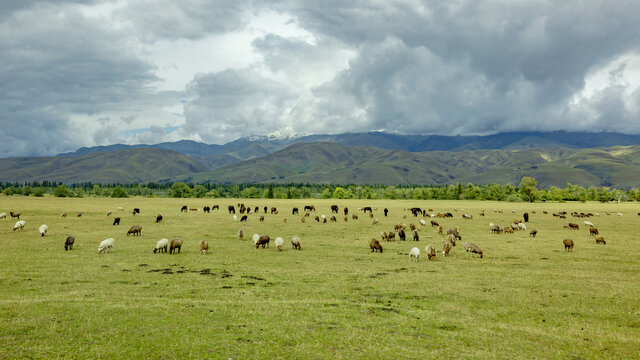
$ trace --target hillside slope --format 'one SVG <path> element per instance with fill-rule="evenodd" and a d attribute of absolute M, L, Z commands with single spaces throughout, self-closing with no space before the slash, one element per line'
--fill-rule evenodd
<path fill-rule="evenodd" d="M 86 182 L 105 183 L 135 183 L 157 181 L 179 175 L 204 171 L 208 169 L 187 156 L 174 151 L 161 149 L 130 149 L 107 152 L 93 153 L 80 156 L 66 157 L 42 157 L 12 158 L 0 159 L 0 181 L 9 181 L 26 182 L 47 180 L 68 183 Z"/>

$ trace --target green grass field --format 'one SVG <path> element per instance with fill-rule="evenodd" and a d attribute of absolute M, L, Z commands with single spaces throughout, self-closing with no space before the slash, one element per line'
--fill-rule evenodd
<path fill-rule="evenodd" d="M 640 220 L 638 203 L 610 204 L 589 203 L 537 204 L 466 201 L 158 199 L 68 199 L 1 196 L 0 212 L 18 211 L 27 224 L 24 230 L 11 231 L 16 220 L 0 218 L 0 359 L 117 358 L 125 359 L 244 358 L 340 359 L 411 358 L 488 358 L 565 359 L 640 358 Z M 423 250 L 428 243 L 441 250 L 443 238 L 430 225 L 420 229 L 420 242 L 383 242 L 383 254 L 369 252 L 368 239 L 393 229 L 395 223 L 419 223 L 405 208 L 415 206 L 454 214 L 454 219 L 435 219 L 446 228 L 460 226 L 463 239 L 448 257 L 428 261 Z M 316 205 L 317 213 L 330 216 L 330 205 L 348 206 L 360 219 L 325 224 L 291 215 L 292 206 Z M 246 223 L 234 222 L 225 208 L 240 201 L 252 207 L 276 206 L 280 214 L 266 214 L 262 224 L 253 213 Z M 538 238 L 529 238 L 528 230 L 505 235 L 491 235 L 488 224 L 508 225 L 527 211 L 532 213 L 527 229 L 538 229 Z M 155 254 L 151 250 L 160 238 L 184 238 L 181 255 Z M 256 233 L 285 238 L 284 250 L 252 248 L 251 236 Z M 564 210 L 600 213 L 589 219 L 558 219 L 550 213 Z M 484 249 L 484 259 L 466 257 L 461 243 L 472 241 Z M 598 246 L 582 221 L 591 220 L 608 243 Z M 221 211 L 180 213 L 181 205 L 198 208 L 219 203 Z M 115 238 L 114 252 L 98 255 L 97 251 L 101 239 Z M 419 262 L 410 262 L 408 252 L 417 245 L 424 254 Z M 69 232 L 76 236 L 74 250 L 65 252 L 63 243 Z M 378 225 L 356 208 L 374 206 Z M 210 255 L 200 255 L 198 244 L 203 237 L 209 240 Z M 303 251 L 291 250 L 290 236 L 300 235 Z M 573 253 L 563 251 L 562 239 L 570 237 L 576 244 Z M 125 236 L 128 227 L 142 225 L 142 237 Z M 562 229 L 564 221 L 580 223 L 579 231 Z M 37 228 L 44 223 L 50 227 L 46 237 L 40 237 Z M 238 228 L 245 229 L 245 241 L 237 240 Z M 121 226 L 111 226 L 114 215 L 122 218 Z M 156 225 L 155 214 L 162 213 L 165 221 Z M 473 220 L 462 220 L 462 212 L 473 214 Z M 141 208 L 141 215 L 130 215 L 133 207 Z M 381 211 L 386 206 L 390 211 L 386 219 Z"/>

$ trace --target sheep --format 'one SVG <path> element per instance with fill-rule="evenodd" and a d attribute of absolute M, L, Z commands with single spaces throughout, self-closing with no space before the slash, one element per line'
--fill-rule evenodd
<path fill-rule="evenodd" d="M 413 230 L 412 234 L 413 236 L 413 240 L 415 241 L 419 241 L 419 234 L 418 230 Z"/>
<path fill-rule="evenodd" d="M 377 218 L 376 217 L 373 221 L 373 225 L 375 225 L 379 223 L 379 219 Z"/>
<path fill-rule="evenodd" d="M 171 240 L 170 245 L 169 251 L 170 255 L 175 253 L 175 252 L 177 248 L 177 253 L 180 253 L 182 244 L 183 244 L 183 240 L 182 239 L 178 237 Z"/>
<path fill-rule="evenodd" d="M 330 219 L 331 222 L 337 222 L 337 220 L 335 216 L 333 214 Z"/>
<path fill-rule="evenodd" d="M 14 231 L 18 229 L 22 230 L 25 226 L 26 225 L 26 221 L 24 220 L 20 220 L 18 221 L 17 221 L 13 228 L 13 232 Z"/>
<path fill-rule="evenodd" d="M 389 241 L 388 237 L 388 233 L 387 235 L 386 231 L 381 231 L 380 234 L 381 237 L 383 241 L 385 241 L 383 240 Z"/>
<path fill-rule="evenodd" d="M 110 216 L 112 213 L 112 211 L 110 210 L 107 211 L 107 216 Z M 65 215 L 66 217 L 66 213 L 64 213 Z"/>
<path fill-rule="evenodd" d="M 417 262 L 419 260 L 420 254 L 420 249 L 417 247 L 413 247 L 410 252 L 409 254 L 410 256 L 410 261 L 413 260 Z"/>
<path fill-rule="evenodd" d="M 573 250 L 574 244 L 573 240 L 569 239 L 564 239 L 563 242 L 565 251 L 571 251 Z"/>
<path fill-rule="evenodd" d="M 532 229 L 529 234 L 530 237 L 535 237 L 537 236 L 537 232 L 539 232 L 535 229 Z"/>
<path fill-rule="evenodd" d="M 353 220 L 357 220 L 359 218 L 357 214 L 352 214 L 352 218 Z"/>
<path fill-rule="evenodd" d="M 279 250 L 277 251 L 282 251 L 282 249 L 284 241 L 282 237 L 277 237 L 274 242 L 276 247 Z"/>
<path fill-rule="evenodd" d="M 138 208 L 134 208 L 132 212 L 132 215 L 140 214 L 140 209 Z"/>
<path fill-rule="evenodd" d="M 19 221 L 20 217 L 20 213 L 15 213 L 12 211 L 10 211 L 10 214 L 12 218 L 17 218 Z"/>
<path fill-rule="evenodd" d="M 260 237 L 260 235 L 258 234 L 253 234 L 252 239 L 254 243 L 254 245 L 256 245 Z"/>
<path fill-rule="evenodd" d="M 237 215 L 233 215 L 233 218 L 234 222 L 238 220 L 238 219 Z"/>
<path fill-rule="evenodd" d="M 133 234 L 133 236 L 137 236 L 136 235 L 140 236 L 142 227 L 138 225 L 133 225 L 135 226 L 131 226 L 126 235 L 129 236 L 127 235 Z"/>
<path fill-rule="evenodd" d="M 599 235 L 599 230 L 597 228 L 593 227 L 592 226 L 589 230 L 590 236 L 595 236 Z"/>
<path fill-rule="evenodd" d="M 442 251 L 443 257 L 449 256 L 450 251 L 452 247 L 452 245 L 449 241 L 445 241 L 443 245 L 443 249 Z"/>
<path fill-rule="evenodd" d="M 518 223 L 518 228 L 521 230 L 525 230 L 527 229 L 525 224 L 523 223 Z"/>
<path fill-rule="evenodd" d="M 419 222 L 420 224 L 424 226 L 426 225 L 426 221 L 424 219 L 420 219 Z"/>
<path fill-rule="evenodd" d="M 121 218 L 119 217 L 115 217 L 113 223 L 113 225 L 119 225 L 120 223 Z"/>
<path fill-rule="evenodd" d="M 470 219 L 474 218 L 471 216 L 473 215 L 467 214 L 466 213 L 462 215 L 462 218 L 465 219 Z"/>
<path fill-rule="evenodd" d="M 468 242 L 464 244 L 464 249 L 465 247 L 468 256 L 474 256 L 475 254 L 479 254 L 481 259 L 482 257 L 483 259 L 483 252 L 476 244 L 469 242 Z"/>
<path fill-rule="evenodd" d="M 402 228 L 398 230 L 398 235 L 400 239 L 400 240 L 404 241 L 406 240 L 406 236 L 405 232 Z"/>
<path fill-rule="evenodd" d="M 619 216 L 623 216 L 623 213 L 619 212 L 616 214 Z"/>
<path fill-rule="evenodd" d="M 162 221 L 163 219 L 163 217 L 159 212 L 156 217 L 156 223 L 158 223 Z"/>
<path fill-rule="evenodd" d="M 432 260 L 431 259 L 436 257 L 436 250 L 434 246 L 430 244 L 425 247 L 425 251 L 428 257 L 428 260 Z"/>
<path fill-rule="evenodd" d="M 445 240 L 449 242 L 453 245 L 451 246 L 456 246 L 456 241 L 457 237 L 453 234 L 448 234 L 447 236 L 447 240 Z"/>
<path fill-rule="evenodd" d="M 61 213 L 60 217 L 62 218 L 66 218 L 67 217 L 67 213 L 66 212 L 62 212 L 64 213 Z"/>
<path fill-rule="evenodd" d="M 5 212 L 1 213 L 0 214 L 0 219 L 6 219 L 7 217 L 7 213 Z"/>
<path fill-rule="evenodd" d="M 604 245 L 606 244 L 606 242 L 602 236 L 598 236 L 594 239 L 596 240 L 596 244 L 600 244 L 600 243 Z"/>
<path fill-rule="evenodd" d="M 83 213 L 82 212 L 78 212 L 76 216 L 79 217 L 81 217 Z"/>
<path fill-rule="evenodd" d="M 373 238 L 372 237 L 369 241 L 371 252 L 375 252 L 379 251 L 381 254 L 383 251 L 383 249 L 380 243 L 377 239 Z"/>
<path fill-rule="evenodd" d="M 293 235 L 291 239 L 292 247 L 294 249 L 301 250 L 301 246 L 299 237 L 295 235 Z"/>
<path fill-rule="evenodd" d="M 120 206 L 116 208 L 120 211 L 123 211 L 124 209 L 124 208 Z"/>
<path fill-rule="evenodd" d="M 70 234 L 66 237 L 64 247 L 65 245 L 65 251 L 70 250 L 72 250 L 73 245 L 75 241 L 75 236 Z"/>
<path fill-rule="evenodd" d="M 46 235 L 46 234 L 48 230 L 48 226 L 46 224 L 42 224 L 39 228 L 39 232 L 42 238 L 43 237 Z"/>
<path fill-rule="evenodd" d="M 202 239 L 200 242 L 200 250 L 202 253 L 202 254 L 206 255 L 209 249 L 209 245 L 207 240 L 206 239 Z"/>
<path fill-rule="evenodd" d="M 159 240 L 153 250 L 154 253 L 158 253 L 162 252 L 166 253 L 169 242 L 169 240 L 165 238 Z"/>
<path fill-rule="evenodd" d="M 182 212 L 186 212 L 184 213 L 188 212 L 188 206 L 186 205 L 184 205 L 182 206 L 180 211 Z"/>
<path fill-rule="evenodd" d="M 591 226 L 589 227 L 594 227 L 594 224 L 592 223 L 593 222 L 587 221 L 582 222 L 586 225 Z"/>
<path fill-rule="evenodd" d="M 112 238 L 107 238 L 101 242 L 98 249 L 98 253 L 100 254 L 107 251 L 110 252 L 112 251 L 114 243 L 114 239 Z"/>
<path fill-rule="evenodd" d="M 256 249 L 258 249 L 261 244 L 263 249 L 265 246 L 269 247 L 270 237 L 267 235 L 261 235 L 258 240 L 255 244 Z"/>
<path fill-rule="evenodd" d="M 240 222 L 246 222 L 248 218 L 248 217 L 247 215 L 243 215 L 240 220 Z"/>
<path fill-rule="evenodd" d="M 305 217 L 306 216 L 301 216 L 301 222 L 304 223 L 306 222 Z"/>
<path fill-rule="evenodd" d="M 436 221 L 432 220 L 430 222 L 432 227 L 438 227 L 439 225 L 440 224 Z"/>
<path fill-rule="evenodd" d="M 238 231 L 237 236 L 238 234 L 238 239 L 242 241 L 244 238 L 244 232 L 243 228 L 240 228 Z"/>
<path fill-rule="evenodd" d="M 264 215 L 261 215 L 259 218 L 259 222 L 263 222 L 264 220 Z"/>

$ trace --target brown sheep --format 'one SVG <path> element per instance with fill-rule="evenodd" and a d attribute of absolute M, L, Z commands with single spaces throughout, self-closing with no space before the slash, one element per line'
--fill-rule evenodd
<path fill-rule="evenodd" d="M 82 212 L 78 212 L 80 213 L 77 213 L 77 217 L 81 217 L 83 213 Z"/>
<path fill-rule="evenodd" d="M 538 231 L 534 229 L 533 228 L 530 232 L 529 236 L 531 237 L 535 237 L 534 238 L 538 235 L 537 234 Z"/>
<path fill-rule="evenodd" d="M 565 251 L 571 251 L 573 250 L 574 244 L 573 240 L 569 239 L 564 239 L 563 242 Z"/>
<path fill-rule="evenodd" d="M 357 214 L 353 214 L 352 217 L 353 220 L 357 220 L 358 219 L 358 215 Z"/>
<path fill-rule="evenodd" d="M 121 218 L 120 217 L 116 217 L 115 219 L 114 217 L 113 225 L 119 225 L 120 223 Z"/>
<path fill-rule="evenodd" d="M 259 217 L 259 221 L 262 222 L 264 221 L 264 215 L 262 215 Z"/>
<path fill-rule="evenodd" d="M 428 260 L 432 260 L 431 259 L 436 257 L 436 250 L 434 246 L 432 245 L 427 245 L 425 249 L 427 256 L 428 256 Z"/>
<path fill-rule="evenodd" d="M 508 233 L 513 234 L 514 232 L 513 228 L 509 227 L 505 227 L 504 229 L 504 233 Z"/>
<path fill-rule="evenodd" d="M 156 223 L 158 223 L 162 222 L 163 218 L 163 216 L 162 215 L 158 213 L 156 217 Z"/>
<path fill-rule="evenodd" d="M 389 241 L 388 235 L 385 231 L 381 231 L 380 234 L 381 237 L 383 241 Z"/>
<path fill-rule="evenodd" d="M 337 220 L 335 216 L 331 216 L 330 221 L 333 222 L 337 222 Z"/>
<path fill-rule="evenodd" d="M 394 231 L 390 231 L 388 234 L 388 241 L 392 241 L 391 240 L 395 241 L 395 235 L 396 235 Z"/>
<path fill-rule="evenodd" d="M 272 214 L 277 214 L 277 210 L 276 207 L 271 207 L 270 212 Z"/>
<path fill-rule="evenodd" d="M 244 232 L 243 228 L 240 228 L 238 231 L 238 238 L 239 240 L 243 240 L 244 238 Z"/>
<path fill-rule="evenodd" d="M 377 239 L 373 238 L 372 237 L 369 241 L 371 252 L 375 252 L 379 251 L 381 254 L 383 251 L 383 249 L 380 243 Z"/>
<path fill-rule="evenodd" d="M 304 223 L 305 223 L 306 219 L 305 221 L 305 216 L 302 216 L 301 218 L 301 222 Z"/>
<path fill-rule="evenodd" d="M 605 245 L 606 243 L 606 242 L 602 236 L 598 236 L 594 239 L 596 240 L 596 244 L 601 244 Z"/>
<path fill-rule="evenodd" d="M 68 235 L 65 241 L 65 251 L 70 250 L 72 250 L 73 245 L 75 241 L 75 239 L 74 235 L 70 235 L 72 234 Z"/>
<path fill-rule="evenodd" d="M 67 217 L 67 213 L 65 212 L 61 214 L 60 217 L 63 218 Z"/>
<path fill-rule="evenodd" d="M 131 234 L 135 235 L 134 236 L 138 235 L 139 236 L 141 235 L 141 231 L 142 227 L 138 225 L 135 225 L 131 227 L 130 228 L 127 232 L 127 236 Z"/>
<path fill-rule="evenodd" d="M 595 236 L 599 235 L 599 232 L 597 228 L 593 227 L 589 229 L 590 235 L 591 236 Z"/>
<path fill-rule="evenodd" d="M 180 238 L 174 238 L 170 243 L 170 254 L 173 254 L 177 248 L 177 253 L 180 253 L 182 244 L 183 244 L 183 240 Z"/>
<path fill-rule="evenodd" d="M 399 235 L 400 240 L 405 241 L 406 239 L 406 235 L 404 229 L 401 228 L 398 232 L 398 237 Z"/>
<path fill-rule="evenodd" d="M 186 205 L 182 206 L 180 211 L 182 212 L 186 212 L 188 211 L 188 207 L 189 206 Z"/>
<path fill-rule="evenodd" d="M 442 251 L 443 257 L 449 256 L 450 251 L 452 247 L 452 245 L 450 242 L 446 241 L 445 241 L 443 245 L 443 249 Z"/>
<path fill-rule="evenodd" d="M 10 215 L 13 219 L 14 218 L 20 219 L 20 213 L 15 213 L 12 211 L 10 211 Z"/>
<path fill-rule="evenodd" d="M 255 245 L 257 250 L 261 244 L 264 249 L 265 245 L 267 246 L 265 247 L 269 247 L 270 237 L 267 235 L 262 235 L 258 240 Z"/>
<path fill-rule="evenodd" d="M 338 205 L 331 205 L 331 211 L 332 213 L 336 213 L 336 215 L 339 211 L 339 209 Z"/>
<path fill-rule="evenodd" d="M 439 225 L 440 224 L 436 221 L 432 220 L 430 222 L 432 227 L 438 227 Z"/>
<path fill-rule="evenodd" d="M 452 245 L 452 246 L 456 246 L 456 241 L 457 237 L 453 234 L 448 234 L 447 236 L 447 240 L 445 241 L 449 241 Z"/>
<path fill-rule="evenodd" d="M 442 235 L 444 234 L 444 230 L 443 226 L 439 225 L 438 228 L 438 232 L 441 236 Z"/>
<path fill-rule="evenodd" d="M 482 257 L 483 259 L 483 252 L 477 245 L 473 243 L 468 242 L 464 244 L 464 246 L 465 248 L 468 256 L 474 256 L 475 254 L 479 254 L 481 259 Z"/>
<path fill-rule="evenodd" d="M 293 235 L 291 240 L 292 246 L 292 248 L 297 250 L 301 250 L 301 246 L 299 237 L 295 235 Z"/>
<path fill-rule="evenodd" d="M 348 216 L 345 215 L 343 219 L 344 219 L 344 222 L 348 222 Z"/>
<path fill-rule="evenodd" d="M 415 241 L 419 241 L 419 232 L 417 230 L 413 230 L 412 234 L 413 236 L 413 240 Z"/>
<path fill-rule="evenodd" d="M 318 215 L 317 215 L 313 218 L 318 222 L 320 222 L 320 219 Z"/>
<path fill-rule="evenodd" d="M 207 240 L 206 239 L 202 239 L 200 242 L 200 250 L 202 253 L 202 254 L 206 255 L 209 249 L 209 245 Z"/>

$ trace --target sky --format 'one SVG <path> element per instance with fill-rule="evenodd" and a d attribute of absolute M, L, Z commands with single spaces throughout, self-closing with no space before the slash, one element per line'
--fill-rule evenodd
<path fill-rule="evenodd" d="M 316 1 L 166 0 L 0 0 L 0 156 L 46 156 L 94 145 L 152 143 L 189 139 L 211 144 L 221 144 L 251 135 L 292 136 L 306 134 L 381 131 L 405 134 L 476 135 L 513 131 L 605 131 L 640 134 L 640 1 L 453 0 L 449 1 L 388 0 Z"/>

